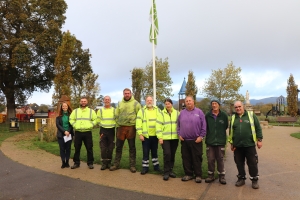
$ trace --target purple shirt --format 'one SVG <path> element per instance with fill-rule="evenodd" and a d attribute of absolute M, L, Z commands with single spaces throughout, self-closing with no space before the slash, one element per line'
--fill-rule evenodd
<path fill-rule="evenodd" d="M 198 136 L 203 137 L 205 137 L 206 133 L 206 125 L 205 116 L 203 112 L 199 109 L 195 107 L 193 110 L 189 111 L 186 109 L 182 110 L 179 115 L 177 123 L 177 134 L 186 140 L 196 140 Z"/>

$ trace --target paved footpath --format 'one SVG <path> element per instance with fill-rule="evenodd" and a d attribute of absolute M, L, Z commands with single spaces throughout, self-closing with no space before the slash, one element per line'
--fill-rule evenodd
<path fill-rule="evenodd" d="M 290 136 L 290 133 L 299 132 L 300 128 L 276 126 L 270 129 L 263 129 L 264 138 L 263 142 L 263 146 L 258 152 L 260 180 L 259 181 L 260 189 L 256 190 L 251 188 L 251 182 L 248 178 L 245 185 L 239 188 L 235 187 L 237 170 L 233 158 L 233 154 L 228 147 L 226 151 L 226 159 L 225 164 L 227 185 L 222 185 L 217 181 L 209 184 L 205 183 L 197 184 L 194 181 L 182 182 L 180 178 L 171 179 L 168 181 L 163 181 L 161 176 L 149 174 L 142 176 L 138 173 L 133 174 L 128 170 L 122 169 L 112 172 L 107 170 L 103 171 L 99 170 L 100 165 L 95 165 L 95 170 L 90 170 L 82 163 L 81 167 L 75 170 L 67 169 L 59 169 L 60 161 L 59 157 L 38 149 L 28 150 L 28 148 L 23 148 L 16 144 L 21 140 L 18 135 L 7 139 L 2 143 L 1 150 L 5 155 L 14 161 L 30 167 L 49 172 L 56 176 L 56 174 L 71 178 L 83 183 L 103 186 L 107 186 L 107 190 L 115 188 L 116 193 L 111 192 L 111 199 L 144 199 L 151 198 L 147 194 L 152 195 L 159 195 L 151 197 L 157 199 L 165 197 L 169 198 L 186 199 L 286 199 L 300 199 L 300 140 Z M 83 199 L 79 196 L 72 196 L 72 186 L 65 192 L 70 195 L 70 199 Z M 40 182 L 42 191 L 51 191 L 47 184 Z M 100 190 L 98 198 L 94 196 L 89 196 L 89 192 L 86 193 L 85 199 L 100 199 L 101 193 Z M 119 190 L 116 189 L 121 189 L 129 191 L 128 197 L 126 192 L 120 192 L 124 196 L 117 196 Z M 33 178 L 28 184 L 36 184 L 37 179 Z M 0 181 L 0 200 L 1 198 L 1 190 L 3 182 Z M 26 196 L 18 196 L 18 199 L 26 199 Z M 35 163 L 30 158 L 35 157 Z M 2 158 L 0 155 L 1 165 L 2 169 Z M 9 175 L 14 177 L 14 174 Z M 92 188 L 87 191 L 92 191 Z"/>

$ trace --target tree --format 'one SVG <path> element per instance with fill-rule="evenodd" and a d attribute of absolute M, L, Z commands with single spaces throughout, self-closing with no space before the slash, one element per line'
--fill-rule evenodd
<path fill-rule="evenodd" d="M 195 82 L 195 77 L 193 73 L 194 72 L 190 70 L 188 74 L 188 80 L 186 84 L 186 88 L 185 95 L 188 96 L 193 96 L 195 101 L 196 101 L 196 96 L 198 92 L 198 89 Z"/>
<path fill-rule="evenodd" d="M 102 106 L 104 106 L 104 97 L 105 96 L 101 95 L 97 98 L 97 105 Z"/>
<path fill-rule="evenodd" d="M 171 86 L 173 82 L 172 81 L 170 75 L 168 59 L 167 57 L 163 62 L 163 60 L 156 57 L 155 63 L 156 67 L 156 97 L 158 102 L 163 102 L 166 97 L 170 97 L 173 96 L 172 93 L 172 88 Z M 153 95 L 153 65 L 152 60 L 145 68 L 144 72 L 143 81 L 143 93 L 142 91 L 143 97 L 144 97 L 148 95 Z"/>
<path fill-rule="evenodd" d="M 48 113 L 48 111 L 49 107 L 47 105 L 43 104 L 42 103 L 39 107 L 38 112 L 44 113 Z"/>
<path fill-rule="evenodd" d="M 16 0 L 8 0 L 6 1 L 0 1 L 0 88 L 5 96 L 7 104 L 7 119 L 15 116 L 15 106 L 16 102 L 22 103 L 25 100 L 35 91 L 48 91 L 51 87 L 54 76 L 54 70 L 53 66 L 57 48 L 61 40 L 61 28 L 65 21 L 65 14 L 67 6 L 64 0 L 39 0 L 24 1 Z"/>
<path fill-rule="evenodd" d="M 52 102 L 54 106 L 58 102 L 61 97 L 61 95 L 65 95 L 69 97 L 70 97 L 71 93 L 71 86 L 73 82 L 72 74 L 71 69 L 71 58 L 75 49 L 76 38 L 68 31 L 67 32 L 63 34 L 62 43 L 60 47 L 58 48 L 54 66 L 55 77 L 54 78 L 54 93 L 52 96 Z"/>
<path fill-rule="evenodd" d="M 273 105 L 272 103 L 266 103 L 268 104 L 261 103 L 257 103 L 257 104 L 253 106 L 254 111 L 255 110 L 258 110 L 263 114 L 265 115 L 272 109 Z"/>
<path fill-rule="evenodd" d="M 93 72 L 90 62 L 91 54 L 89 53 L 89 49 L 82 49 L 82 42 L 76 39 L 75 35 L 71 35 L 69 31 L 63 35 L 62 45 L 58 48 L 58 52 L 55 61 L 55 76 L 54 81 L 55 91 L 53 95 L 53 104 L 55 105 L 62 95 L 66 95 L 70 97 L 72 96 L 72 88 L 74 84 L 77 85 L 83 86 L 83 81 L 84 77 Z"/>
<path fill-rule="evenodd" d="M 79 107 L 80 102 L 80 98 L 83 96 L 87 97 L 89 107 L 91 108 L 95 108 L 97 105 L 97 95 L 98 97 L 100 91 L 100 87 L 99 83 L 96 82 L 98 77 L 99 76 L 93 73 L 89 73 L 83 77 L 83 81 L 81 85 L 80 82 L 74 79 L 74 83 L 72 86 L 72 92 L 71 99 L 72 107 L 75 108 Z"/>
<path fill-rule="evenodd" d="M 240 88 L 242 87 L 242 82 L 240 74 L 241 73 L 241 69 L 240 67 L 236 68 L 233 64 L 233 62 L 232 62 L 227 65 L 227 67 L 223 69 L 213 70 L 211 75 L 206 81 L 205 79 L 204 85 L 202 89 L 202 92 L 210 99 L 217 98 L 221 103 L 232 104 L 235 100 L 239 100 L 244 101 L 244 97 L 243 95 L 238 93 Z"/>
<path fill-rule="evenodd" d="M 6 106 L 5 97 L 1 92 L 0 90 L 0 113 L 4 111 L 5 111 Z"/>
<path fill-rule="evenodd" d="M 144 82 L 143 84 L 143 78 L 144 70 L 141 68 L 135 68 L 131 71 L 132 79 L 132 90 L 134 97 L 137 101 L 141 103 L 142 94 Z"/>
<path fill-rule="evenodd" d="M 210 111 L 211 107 L 210 102 L 211 100 L 207 98 L 203 98 L 200 102 L 196 102 L 196 107 L 200 108 L 204 113 L 204 114 Z"/>
<path fill-rule="evenodd" d="M 297 116 L 298 107 L 297 102 L 298 104 L 297 93 L 298 95 L 297 89 L 298 91 L 298 85 L 295 84 L 294 78 L 292 74 L 290 74 L 290 76 L 287 82 L 288 83 L 286 91 L 287 91 L 287 108 L 289 115 L 293 117 Z"/>

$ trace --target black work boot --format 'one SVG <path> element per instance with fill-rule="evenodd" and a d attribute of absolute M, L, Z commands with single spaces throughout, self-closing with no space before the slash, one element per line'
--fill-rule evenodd
<path fill-rule="evenodd" d="M 219 174 L 219 182 L 222 184 L 226 184 L 225 174 Z"/>
<path fill-rule="evenodd" d="M 256 178 L 251 179 L 252 183 L 252 188 L 255 189 L 259 189 L 258 181 L 258 177 L 254 177 Z"/>
<path fill-rule="evenodd" d="M 69 160 L 66 160 L 65 165 L 66 168 L 69 168 L 70 167 L 69 162 Z"/>
<path fill-rule="evenodd" d="M 61 168 L 65 168 L 66 166 L 65 162 L 63 160 L 62 163 Z"/>
<path fill-rule="evenodd" d="M 235 185 L 235 186 L 239 187 L 244 185 L 245 184 L 245 180 L 246 178 L 239 175 L 238 176 L 237 175 L 238 179 Z"/>

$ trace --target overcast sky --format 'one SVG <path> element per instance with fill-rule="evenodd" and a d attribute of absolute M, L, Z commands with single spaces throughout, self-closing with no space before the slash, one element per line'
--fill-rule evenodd
<path fill-rule="evenodd" d="M 239 92 L 245 96 L 247 89 L 250 94 L 250 99 L 258 99 L 269 97 L 286 96 L 287 81 L 291 73 L 293 74 L 296 84 L 300 84 L 300 0 L 234 0 L 220 1 L 212 0 L 208 1 L 200 0 L 156 0 L 159 28 L 158 43 L 156 49 L 157 58 L 169 58 L 170 73 L 173 83 L 173 99 L 178 99 L 178 93 L 181 85 L 189 70 L 193 71 L 196 78 L 197 87 L 202 87 L 204 82 L 211 74 L 212 70 L 223 69 L 232 61 L 236 67 L 241 67 L 241 73 L 243 85 Z M 131 70 L 135 67 L 143 68 L 152 60 L 152 46 L 148 39 L 150 28 L 149 13 L 151 5 L 151 0 L 66 0 L 68 7 L 66 14 L 67 19 L 63 29 L 68 30 L 83 42 L 83 48 L 89 49 L 92 55 L 91 62 L 94 72 L 99 75 L 98 81 L 101 88 L 100 94 L 111 96 L 113 102 L 119 101 L 122 97 L 122 92 L 125 87 L 131 88 Z M 34 93 L 27 103 L 51 104 L 52 90 L 48 93 Z M 202 93 L 198 95 L 199 97 L 203 97 Z"/>

